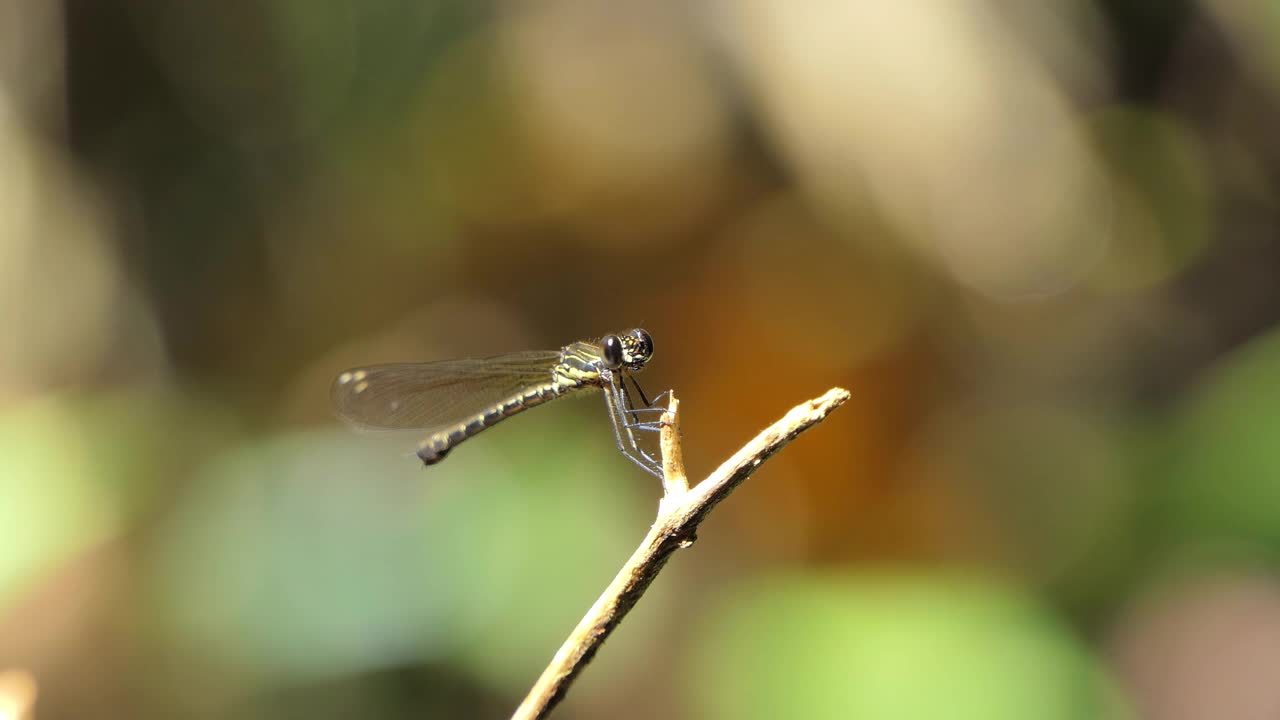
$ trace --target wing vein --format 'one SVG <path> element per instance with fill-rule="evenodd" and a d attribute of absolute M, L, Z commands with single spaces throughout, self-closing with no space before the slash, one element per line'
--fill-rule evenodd
<path fill-rule="evenodd" d="M 395 429 L 417 429 L 430 430 L 465 419 L 521 393 L 524 389 L 553 379 L 553 370 L 560 357 L 558 350 L 514 353 L 490 357 L 420 363 L 385 364 L 352 369 L 340 374 L 330 389 L 333 403 L 340 417 L 357 428 L 374 430 Z"/>

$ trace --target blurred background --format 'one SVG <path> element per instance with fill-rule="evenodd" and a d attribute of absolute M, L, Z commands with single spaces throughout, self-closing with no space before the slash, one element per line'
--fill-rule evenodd
<path fill-rule="evenodd" d="M 700 478 L 790 406 L 841 384 L 853 401 L 768 463 L 708 520 L 581 677 L 557 718 L 1274 719 L 1280 716 L 1280 86 L 1280 14 L 1273 3 L 1230 0 L 969 3 L 357 0 L 204 3 L 0 1 L 0 718 L 505 718 L 647 529 L 660 488 L 616 452 L 600 398 L 552 403 L 486 433 L 427 471 L 412 456 L 416 434 L 355 434 L 333 419 L 327 387 L 346 366 L 542 349 L 641 325 L 657 339 L 645 386 L 680 394 L 690 475 Z"/>

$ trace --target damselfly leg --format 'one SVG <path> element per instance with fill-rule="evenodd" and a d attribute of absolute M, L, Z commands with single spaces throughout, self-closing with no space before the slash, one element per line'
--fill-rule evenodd
<path fill-rule="evenodd" d="M 660 430 L 664 424 L 661 420 L 653 421 L 642 421 L 639 417 L 639 413 L 662 413 L 667 411 L 667 407 L 655 407 L 662 398 L 670 394 L 669 389 L 656 396 L 653 401 L 649 401 L 640 385 L 634 376 L 626 375 L 622 383 L 622 391 L 631 421 L 624 426 L 631 429 L 655 432 Z M 637 407 L 624 382 L 629 379 L 646 407 Z"/>
<path fill-rule="evenodd" d="M 666 390 L 654 397 L 652 401 L 649 400 L 644 392 L 642 387 L 634 375 L 626 375 L 625 379 L 629 380 L 643 403 L 643 407 L 637 407 L 630 397 L 629 393 L 626 389 L 624 380 L 624 384 L 623 389 L 627 394 L 628 403 L 630 408 L 628 412 L 632 415 L 634 421 L 639 422 L 639 418 L 635 416 L 641 413 L 666 412 L 667 408 L 658 406 L 658 403 L 665 397 L 671 393 L 670 389 Z"/>
<path fill-rule="evenodd" d="M 633 431 L 635 427 L 627 421 L 627 414 L 633 410 L 623 384 L 617 374 L 610 373 L 602 388 L 619 451 L 630 460 L 654 476 L 663 479 L 662 464 L 649 453 L 641 448 Z"/>

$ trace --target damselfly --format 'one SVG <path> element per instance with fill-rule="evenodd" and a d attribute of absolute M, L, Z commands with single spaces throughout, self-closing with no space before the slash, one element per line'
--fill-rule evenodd
<path fill-rule="evenodd" d="M 416 453 L 426 466 L 440 462 L 456 445 L 513 415 L 562 396 L 587 389 L 602 389 L 619 450 L 630 460 L 661 479 L 661 463 L 637 442 L 636 431 L 655 431 L 661 423 L 638 420 L 641 413 L 661 412 L 644 395 L 634 376 L 653 357 L 654 344 L 648 332 L 638 328 L 619 335 L 607 335 L 597 340 L 575 342 L 557 351 L 518 352 L 490 357 L 431 362 L 376 365 L 343 371 L 332 384 L 331 394 L 335 408 L 344 419 L 359 427 L 375 429 L 422 429 L 428 433 Z M 627 386 L 629 380 L 643 404 L 636 405 Z"/>

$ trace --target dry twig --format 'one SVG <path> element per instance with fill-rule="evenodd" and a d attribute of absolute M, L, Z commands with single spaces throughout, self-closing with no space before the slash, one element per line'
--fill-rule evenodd
<path fill-rule="evenodd" d="M 661 435 L 664 475 L 664 495 L 660 503 L 657 518 L 638 548 L 562 645 L 513 716 L 513 720 L 545 718 L 565 694 L 569 686 L 612 631 L 639 599 L 675 550 L 690 546 L 696 538 L 696 530 L 710 510 L 753 473 L 758 466 L 801 433 L 821 421 L 849 398 L 848 390 L 833 388 L 820 397 L 800 404 L 748 443 L 700 483 L 690 489 L 684 470 L 678 422 L 679 401 L 671 395 Z"/>

